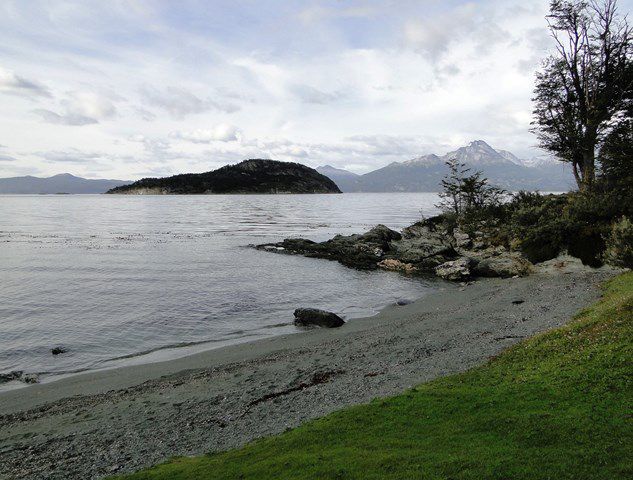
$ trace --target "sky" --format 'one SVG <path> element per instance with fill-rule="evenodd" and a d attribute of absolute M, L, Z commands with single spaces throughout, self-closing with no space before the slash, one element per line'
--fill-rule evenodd
<path fill-rule="evenodd" d="M 316 166 L 327 164 L 361 173 L 429 153 L 443 154 L 478 138 L 527 159 L 542 154 L 530 129 L 534 73 L 553 46 L 546 27 L 548 0 L 388 0 L 378 1 L 216 0 L 78 1 L 0 0 L 0 177 L 23 175 L 45 176 L 66 172 L 90 178 L 128 179 L 207 171 L 248 158 L 270 158 Z M 631 12 L 633 0 L 620 0 L 620 11 Z"/>

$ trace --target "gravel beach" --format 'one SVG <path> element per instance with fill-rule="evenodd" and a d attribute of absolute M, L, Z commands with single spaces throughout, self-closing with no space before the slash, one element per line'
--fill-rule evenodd
<path fill-rule="evenodd" d="M 580 309 L 600 298 L 600 283 L 614 274 L 614 270 L 580 268 L 575 262 L 554 261 L 539 268 L 539 273 L 523 278 L 481 280 L 468 284 L 449 284 L 441 290 L 409 305 L 388 307 L 375 317 L 352 320 L 339 329 L 319 329 L 204 352 L 172 361 L 87 373 L 0 394 L 0 479 L 86 479 L 133 471 L 176 456 L 193 455 L 236 447 L 257 438 L 272 435 L 338 409 L 399 393 L 411 386 L 477 365 L 522 339 L 565 323 Z"/>

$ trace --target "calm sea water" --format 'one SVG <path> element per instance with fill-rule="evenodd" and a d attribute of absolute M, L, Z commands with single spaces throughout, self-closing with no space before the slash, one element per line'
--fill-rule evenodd
<path fill-rule="evenodd" d="M 358 272 L 329 261 L 268 253 L 247 248 L 248 244 L 271 242 L 295 235 L 323 241 L 335 234 L 359 233 L 380 222 L 397 229 L 435 212 L 436 194 L 377 194 L 246 196 L 0 196 L 0 373 L 16 370 L 46 374 L 60 374 L 133 362 L 138 363 L 184 355 L 198 349 L 296 331 L 292 321 L 295 307 L 316 307 L 335 311 L 347 318 L 367 316 L 400 298 L 419 298 L 438 284 L 389 272 Z M 69 350 L 66 354 L 53 356 L 50 349 L 59 345 Z"/>

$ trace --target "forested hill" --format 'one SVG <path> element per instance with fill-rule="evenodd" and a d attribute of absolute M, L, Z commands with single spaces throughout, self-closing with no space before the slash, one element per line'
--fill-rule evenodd
<path fill-rule="evenodd" d="M 235 165 L 224 166 L 214 171 L 196 174 L 182 174 L 164 178 L 147 178 L 137 181 L 132 184 L 111 189 L 106 193 L 117 194 L 242 194 L 249 193 L 270 194 L 293 193 L 341 193 L 336 184 L 330 179 L 311 168 L 300 164 L 260 159 L 249 159 Z"/>

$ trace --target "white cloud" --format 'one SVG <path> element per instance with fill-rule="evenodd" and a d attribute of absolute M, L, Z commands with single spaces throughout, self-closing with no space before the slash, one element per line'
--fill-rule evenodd
<path fill-rule="evenodd" d="M 464 3 L 440 15 L 423 19 L 415 18 L 405 21 L 404 28 L 404 36 L 407 44 L 423 54 L 433 63 L 437 63 L 447 55 L 455 45 L 460 45 L 461 48 L 474 47 L 476 54 L 480 55 L 498 43 L 510 38 L 510 34 L 503 29 L 497 24 L 491 10 L 474 3 Z"/>
<path fill-rule="evenodd" d="M 550 0 L 493 0 L 345 2 L 280 2 L 274 10 L 265 2 L 205 2 L 184 2 L 177 17 L 169 3 L 140 0 L 133 7 L 115 2 L 91 3 L 89 7 L 73 3 L 34 0 L 0 5 L 0 29 L 3 33 L 2 65 L 12 70 L 0 70 L 0 92 L 3 104 L 0 113 L 0 142 L 12 144 L 3 154 L 19 160 L 3 164 L 3 174 L 16 164 L 49 174 L 59 173 L 59 163 L 26 152 L 54 152 L 48 158 L 73 158 L 78 170 L 89 174 L 92 165 L 111 178 L 131 178 L 151 172 L 173 173 L 208 170 L 252 156 L 298 161 L 314 166 L 327 163 L 361 172 L 430 152 L 444 153 L 479 137 L 523 157 L 535 156 L 535 138 L 529 131 L 534 69 L 548 48 L 544 17 Z M 99 154 L 101 160 L 79 155 L 72 150 Z M 88 125 L 80 130 L 59 125 Z M 624 11 L 633 0 L 621 0 Z"/>
<path fill-rule="evenodd" d="M 117 110 L 114 104 L 107 98 L 99 94 L 88 92 L 74 92 L 60 102 L 61 114 L 48 109 L 36 109 L 32 111 L 41 117 L 46 123 L 80 126 L 98 123 L 103 120 L 114 118 L 117 114 Z"/>
<path fill-rule="evenodd" d="M 314 104 L 328 104 L 336 102 L 345 96 L 341 91 L 338 92 L 328 93 L 308 85 L 300 84 L 292 87 L 292 91 L 302 102 Z"/>
<path fill-rule="evenodd" d="M 209 129 L 197 129 L 192 131 L 178 132 L 173 132 L 170 137 L 188 141 L 195 143 L 209 143 L 214 141 L 227 142 L 237 141 L 240 134 L 240 130 L 236 126 L 225 123 L 221 123 Z"/>
<path fill-rule="evenodd" d="M 18 75 L 14 72 L 0 67 L 0 92 L 3 93 L 21 96 L 29 98 L 47 97 L 51 97 L 49 90 L 44 86 L 38 82 L 32 80 L 28 80 Z"/>
<path fill-rule="evenodd" d="M 198 114 L 210 111 L 215 110 L 227 113 L 233 113 L 241 109 L 239 106 L 233 103 L 214 100 L 209 98 L 202 98 L 182 88 L 172 87 L 160 90 L 150 87 L 142 88 L 142 95 L 145 102 L 149 105 L 161 108 L 165 110 L 175 118 L 180 119 L 192 114 Z"/>

